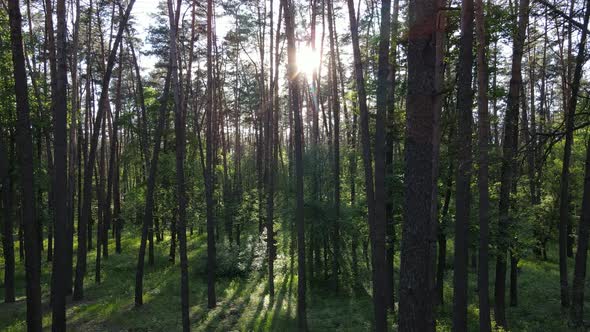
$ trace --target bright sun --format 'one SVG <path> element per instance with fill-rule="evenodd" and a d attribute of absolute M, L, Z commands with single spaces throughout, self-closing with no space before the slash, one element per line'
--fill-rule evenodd
<path fill-rule="evenodd" d="M 311 77 L 314 71 L 318 69 L 320 56 L 317 51 L 313 51 L 310 47 L 306 46 L 298 48 L 297 55 L 297 62 L 298 72 L 302 73 L 307 77 Z"/>

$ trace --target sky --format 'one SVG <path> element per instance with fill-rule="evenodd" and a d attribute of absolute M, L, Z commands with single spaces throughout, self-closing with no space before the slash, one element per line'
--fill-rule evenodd
<path fill-rule="evenodd" d="M 140 40 L 147 40 L 147 31 L 153 20 L 152 15 L 156 13 L 159 0 L 136 0 L 131 14 L 135 17 L 134 24 Z M 229 30 L 230 27 L 229 22 L 229 17 L 217 14 L 216 21 L 216 31 L 218 36 L 218 40 L 221 40 Z M 156 56 L 149 56 L 142 54 L 139 57 L 140 65 L 144 74 L 150 71 L 154 66 L 157 61 Z M 146 43 L 142 46 L 142 51 L 148 50 L 150 46 Z M 218 12 L 221 9 L 217 9 Z"/>

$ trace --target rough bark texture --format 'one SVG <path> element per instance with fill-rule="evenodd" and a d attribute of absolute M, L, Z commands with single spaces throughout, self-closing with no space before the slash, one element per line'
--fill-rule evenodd
<path fill-rule="evenodd" d="M 52 280 L 53 297 L 52 302 L 52 331 L 64 331 L 66 327 L 66 313 L 65 309 L 66 299 L 66 258 L 67 254 L 66 249 L 67 216 L 66 203 L 67 173 L 67 75 L 66 36 L 66 9 L 65 0 L 58 0 L 56 8 L 57 12 L 57 68 L 54 112 L 53 117 L 54 143 L 54 188 L 52 192 L 56 193 L 53 198 L 54 209 L 55 251 L 55 257 L 53 261 Z"/>
<path fill-rule="evenodd" d="M 588 238 L 590 230 L 590 140 L 587 146 L 587 151 L 585 167 L 584 192 L 582 202 L 582 210 L 579 223 L 578 232 L 578 245 L 575 259 L 574 274 L 572 290 L 572 306 L 571 310 L 572 320 L 577 324 L 583 323 L 584 292 L 587 260 L 588 242 Z M 587 36 L 588 36 L 587 30 L 583 29 L 579 44 L 573 80 L 571 87 L 571 93 L 569 105 L 571 117 L 575 114 L 582 75 L 583 66 L 585 62 Z M 590 20 L 590 0 L 586 1 L 584 20 L 584 27 L 587 27 Z"/>
<path fill-rule="evenodd" d="M 461 8 L 461 30 L 459 55 L 457 105 L 458 135 L 456 136 L 457 160 L 458 164 L 456 176 L 456 193 L 455 208 L 456 212 L 455 225 L 454 265 L 453 282 L 453 331 L 467 331 L 468 263 L 469 231 L 471 196 L 470 190 L 472 166 L 472 113 L 473 95 L 472 86 L 473 42 L 474 19 L 473 0 L 463 0 Z"/>
<path fill-rule="evenodd" d="M 435 232 L 436 226 L 436 180 L 438 172 L 440 101 L 438 84 L 440 77 L 438 62 L 442 39 L 436 28 L 445 26 L 440 22 L 442 15 L 438 10 L 440 3 L 435 0 L 423 0 L 409 3 L 408 62 L 408 80 L 405 155 L 406 160 L 405 185 L 404 221 L 402 232 L 400 276 L 399 323 L 399 331 L 419 331 L 423 332 L 434 331 L 435 326 L 434 313 L 434 266 L 436 242 Z"/>
<path fill-rule="evenodd" d="M 394 203 L 393 199 L 394 193 L 394 188 L 392 181 L 394 174 L 394 145 L 397 134 L 395 122 L 396 108 L 396 98 L 395 91 L 397 83 L 396 79 L 397 63 L 397 49 L 399 5 L 399 0 L 394 0 L 393 7 L 391 40 L 390 53 L 390 69 L 388 74 L 390 83 L 388 106 L 387 107 L 387 115 L 386 152 L 386 188 L 387 192 L 386 213 L 386 291 L 387 308 L 393 311 L 395 308 L 395 275 L 394 266 L 395 238 Z"/>
<path fill-rule="evenodd" d="M 565 138 L 560 186 L 559 203 L 559 257 L 560 279 L 561 303 L 562 307 L 568 307 L 570 299 L 568 280 L 567 263 L 567 257 L 573 257 L 573 233 L 570 207 L 571 199 L 569 181 L 574 129 L 575 121 L 575 115 L 577 100 L 577 93 L 574 89 L 579 90 L 579 81 L 581 77 L 582 68 L 580 67 L 579 77 L 575 77 L 578 70 L 578 62 L 581 62 L 580 66 L 583 66 L 584 58 L 584 45 L 578 55 L 573 81 L 571 79 L 571 61 L 566 61 L 567 69 L 567 77 L 564 83 L 564 102 Z M 572 23 L 568 24 L 568 45 L 567 58 L 570 59 L 572 44 L 571 35 Z M 586 15 L 581 39 L 585 41 L 587 34 L 586 28 L 587 24 Z M 571 2 L 570 12 L 573 13 L 574 7 L 574 2 Z"/>
<path fill-rule="evenodd" d="M 15 282 L 14 284 L 15 270 L 14 243 L 13 232 L 12 207 L 13 188 L 11 176 L 11 159 L 6 148 L 8 145 L 4 139 L 4 132 L 0 132 L 0 179 L 2 187 L 1 191 L 3 228 L 2 231 L 2 245 L 4 261 L 4 303 L 11 303 L 15 301 Z"/>
<path fill-rule="evenodd" d="M 302 119 L 300 109 L 300 98 L 299 79 L 297 73 L 295 39 L 294 26 L 295 28 L 294 17 L 295 13 L 293 3 L 289 0 L 282 0 L 285 13 L 285 30 L 287 37 L 287 53 L 288 59 L 287 72 L 289 83 L 290 105 L 294 118 L 294 125 L 295 129 L 294 138 L 295 176 L 296 204 L 295 220 L 297 232 L 298 281 L 297 304 L 297 317 L 298 327 L 300 331 L 307 331 L 306 303 L 305 247 L 304 208 L 304 202 L 303 161 L 303 136 Z"/>
<path fill-rule="evenodd" d="M 30 112 L 28 96 L 27 80 L 25 68 L 25 57 L 23 52 L 22 21 L 18 0 L 9 0 L 8 8 L 14 77 L 17 119 L 16 141 L 20 170 L 22 206 L 22 219 L 24 231 L 25 257 L 25 265 L 27 321 L 27 331 L 42 331 L 42 315 L 40 277 L 41 271 L 40 262 L 40 249 L 38 239 L 38 230 L 35 218 L 34 178 L 33 169 L 33 151 L 31 131 Z"/>
<path fill-rule="evenodd" d="M 572 295 L 572 302 L 571 315 L 574 323 L 579 324 L 583 324 L 584 294 L 587 260 L 588 239 L 590 231 L 590 140 L 587 144 L 587 148 L 585 168 L 584 190 L 582 204 L 582 212 L 580 218 L 578 229 L 578 248 L 576 255 Z"/>
<path fill-rule="evenodd" d="M 341 198 L 340 175 L 340 102 L 338 88 L 338 79 L 336 69 L 335 36 L 333 16 L 333 5 L 332 0 L 328 0 L 328 17 L 330 48 L 330 76 L 332 99 L 334 134 L 333 150 L 334 186 L 334 210 L 335 218 L 333 228 L 333 248 L 334 252 L 333 263 L 333 281 L 336 288 L 338 287 L 338 277 L 340 261 L 340 208 Z M 384 21 L 389 22 L 389 20 Z"/>
<path fill-rule="evenodd" d="M 173 0 L 168 0 L 168 6 L 170 29 L 170 40 L 171 78 L 174 98 L 176 151 L 176 171 L 178 210 L 177 234 L 179 242 L 180 265 L 181 273 L 180 284 L 180 289 L 182 320 L 183 331 L 190 332 L 189 299 L 188 264 L 187 254 L 186 231 L 186 188 L 184 169 L 184 160 L 186 144 L 184 120 L 182 109 L 183 102 L 182 89 L 180 84 L 178 59 L 177 56 L 177 33 L 179 21 L 181 1 L 177 2 L 175 11 L 173 8 Z"/>
<path fill-rule="evenodd" d="M 489 119 L 487 90 L 488 86 L 488 78 L 486 58 L 486 48 L 484 10 L 483 0 L 475 0 L 475 12 L 477 47 L 477 69 L 478 91 L 478 175 L 479 211 L 479 260 L 477 285 L 478 287 L 479 309 L 479 330 L 483 332 L 487 332 L 491 331 L 491 326 L 489 296 L 489 259 L 488 255 L 489 249 L 489 222 L 490 218 L 489 187 L 488 172 L 489 174 L 488 157 L 488 153 L 490 137 L 490 126 Z"/>
<path fill-rule="evenodd" d="M 373 172 L 370 134 L 369 127 L 369 113 L 367 103 L 367 96 L 363 72 L 363 66 L 359 44 L 358 25 L 353 0 L 347 0 L 354 61 L 354 74 L 357 91 L 360 114 L 360 124 L 366 195 L 370 238 L 372 247 L 372 272 L 375 326 L 376 331 L 387 331 L 386 316 L 385 271 L 385 196 L 384 183 L 385 157 L 384 152 L 385 134 L 384 119 L 378 125 L 379 129 L 378 148 L 376 152 L 375 162 L 380 174 L 379 195 L 379 208 L 376 207 L 376 197 Z M 380 28 L 387 31 L 387 38 L 380 38 L 380 58 L 384 50 L 385 58 L 380 61 L 380 76 L 382 80 L 387 80 L 387 59 L 389 44 L 389 24 L 384 22 L 385 26 Z M 379 115 L 384 118 L 386 110 L 385 105 L 387 94 L 387 89 L 385 82 L 381 82 L 380 93 L 380 100 L 382 104 L 379 111 Z M 385 21 L 389 22 L 389 15 L 390 1 L 386 1 L 386 12 L 381 13 L 387 17 Z"/>
<path fill-rule="evenodd" d="M 498 325 L 506 327 L 505 300 L 507 257 L 506 253 L 509 247 L 510 228 L 511 222 L 509 213 L 510 207 L 510 195 L 513 185 L 515 169 L 515 153 L 517 141 L 520 89 L 522 82 L 521 72 L 524 40 L 526 36 L 526 29 L 528 22 L 528 16 L 529 0 L 522 0 L 519 5 L 518 28 L 513 41 L 513 48 L 511 74 L 504 127 L 504 137 L 502 149 L 501 183 L 500 188 L 499 215 L 498 250 L 496 261 L 496 274 L 494 294 L 495 300 L 495 318 Z"/>
<path fill-rule="evenodd" d="M 390 75 L 389 47 L 390 42 L 391 0 L 382 0 L 381 7 L 381 17 L 378 59 L 377 88 L 377 107 L 374 144 L 375 182 L 375 218 L 370 228 L 372 246 L 371 250 L 373 258 L 373 296 L 376 331 L 387 331 L 387 299 L 389 295 L 387 291 L 394 290 L 388 288 L 386 282 L 387 273 L 386 244 L 386 230 L 387 222 L 386 205 L 388 198 L 386 187 L 386 157 L 387 111 L 391 88 Z"/>
<path fill-rule="evenodd" d="M 71 60 L 72 93 L 71 114 L 71 121 L 69 131 L 69 152 L 68 167 L 67 200 L 66 204 L 67 208 L 67 214 L 66 239 L 67 243 L 66 266 L 66 290 L 67 294 L 71 294 L 73 285 L 73 246 L 74 224 L 76 189 L 77 185 L 76 180 L 76 172 L 80 169 L 77 164 L 79 157 L 79 145 L 81 142 L 78 138 L 78 119 L 80 107 L 79 89 L 78 66 L 79 24 L 80 26 L 80 0 L 75 0 L 75 16 L 74 27 L 71 50 L 70 54 Z"/>
<path fill-rule="evenodd" d="M 215 227 L 216 221 L 214 215 L 214 185 L 214 171 L 215 150 L 214 145 L 214 109 L 215 97 L 214 99 L 215 84 L 213 76 L 213 55 L 212 51 L 213 45 L 213 26 L 212 22 L 213 18 L 213 13 L 212 0 L 208 0 L 207 7 L 207 82 L 206 137 L 206 162 L 207 172 L 205 180 L 206 200 L 207 234 L 207 281 L 208 309 L 216 308 L 215 276 L 216 260 Z"/>

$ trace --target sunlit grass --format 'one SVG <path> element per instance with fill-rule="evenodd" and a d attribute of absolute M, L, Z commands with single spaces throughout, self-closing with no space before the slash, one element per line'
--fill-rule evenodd
<path fill-rule="evenodd" d="M 206 262 L 206 238 L 196 234 L 188 238 L 189 244 L 190 317 L 193 331 L 296 331 L 297 263 L 291 264 L 286 237 L 281 239 L 279 254 L 275 267 L 275 297 L 269 298 L 264 245 L 255 238 L 244 239 L 241 248 L 230 248 L 225 244 L 220 244 L 218 250 L 220 265 L 217 282 L 218 306 L 212 310 L 207 309 Z M 145 265 L 144 290 L 144 305 L 140 308 L 134 308 L 134 288 L 136 261 L 139 238 L 131 235 L 130 229 L 123 238 L 123 254 L 115 254 L 112 240 L 110 257 L 103 261 L 101 285 L 94 281 L 95 251 L 90 252 L 88 258 L 88 272 L 85 281 L 85 300 L 78 302 L 68 302 L 67 316 L 69 328 L 78 331 L 125 331 L 129 330 L 174 331 L 181 329 L 178 256 L 174 265 L 168 261 L 169 236 L 155 246 L 155 266 Z M 568 327 L 567 314 L 562 314 L 559 301 L 559 277 L 556 251 L 554 247 L 548 261 L 539 261 L 532 257 L 521 259 L 519 279 L 519 306 L 506 308 L 510 331 L 575 331 Z M 308 286 L 308 325 L 312 331 L 372 331 L 372 310 L 370 274 L 359 251 L 360 287 L 352 287 L 349 274 L 350 260 L 343 262 L 342 288 L 337 295 L 321 275 Z M 17 249 L 17 302 L 13 304 L 0 304 L 0 331 L 22 331 L 26 329 L 25 318 L 24 275 L 23 263 L 19 262 Z M 445 305 L 437 309 L 437 331 L 450 331 L 452 311 L 452 241 L 449 240 L 448 267 L 444 291 Z M 470 331 L 478 331 L 478 309 L 475 270 L 469 270 L 469 296 L 468 319 Z M 42 265 L 43 299 L 43 326 L 48 329 L 51 323 L 51 315 L 48 301 L 51 264 L 44 260 Z M 493 263 L 490 267 L 490 294 L 493 306 Z M 396 314 L 389 316 L 390 326 L 396 327 Z M 396 272 L 399 266 L 399 255 L 395 255 Z M 239 266 L 234 266 L 235 259 L 239 260 Z M 4 293 L 0 287 L 0 297 Z"/>

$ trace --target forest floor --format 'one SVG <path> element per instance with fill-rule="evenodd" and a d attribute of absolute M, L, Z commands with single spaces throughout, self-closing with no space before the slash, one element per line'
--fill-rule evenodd
<path fill-rule="evenodd" d="M 213 310 L 207 310 L 206 262 L 205 237 L 198 235 L 189 236 L 190 312 L 193 331 L 296 331 L 296 301 L 297 285 L 296 266 L 285 252 L 280 253 L 275 268 L 275 298 L 272 302 L 267 294 L 266 266 L 264 262 L 264 248 L 262 244 L 229 249 L 221 245 L 218 249 L 218 271 L 221 275 L 216 283 L 218 306 Z M 169 243 L 166 239 L 155 246 L 155 266 L 146 265 L 144 288 L 144 306 L 134 309 L 134 282 L 139 239 L 128 234 L 123 239 L 123 254 L 115 254 L 113 242 L 109 258 L 103 261 L 102 284 L 95 284 L 95 251 L 91 251 L 88 258 L 88 272 L 85 281 L 85 300 L 78 302 L 68 302 L 67 316 L 70 331 L 181 331 L 178 258 L 173 266 L 168 260 Z M 559 277 L 556 257 L 550 256 L 548 261 L 521 259 L 520 266 L 518 307 L 508 307 L 507 316 L 511 331 L 575 331 L 568 327 L 567 314 L 561 314 L 558 283 Z M 371 331 L 372 306 L 366 265 L 364 269 L 360 278 L 364 284 L 354 289 L 343 287 L 336 293 L 328 281 L 314 281 L 308 291 L 308 324 L 311 331 Z M 0 303 L 0 331 L 22 331 L 26 329 L 25 320 L 24 269 L 17 257 L 17 302 L 12 304 Z M 445 305 L 438 310 L 438 331 L 449 331 L 451 324 L 452 296 L 452 269 L 446 275 Z M 44 310 L 43 327 L 49 331 L 51 323 L 51 313 L 48 301 L 51 263 L 44 261 L 42 266 L 43 300 Z M 474 274 L 470 273 L 470 288 L 469 325 L 471 331 L 477 331 L 478 321 L 477 297 Z M 396 318 L 391 315 L 390 319 L 392 326 Z M 259 243 L 254 240 L 242 242 Z M 4 289 L 0 286 L 0 297 Z"/>

